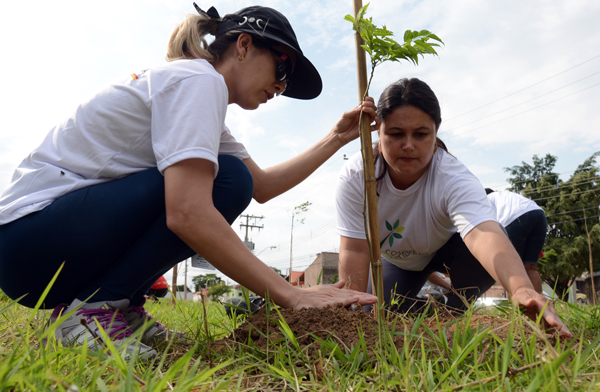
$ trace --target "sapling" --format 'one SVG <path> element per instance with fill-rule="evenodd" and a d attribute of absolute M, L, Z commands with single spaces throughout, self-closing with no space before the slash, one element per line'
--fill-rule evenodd
<path fill-rule="evenodd" d="M 346 15 L 345 19 L 352 23 L 355 34 L 357 54 L 357 63 L 359 94 L 361 104 L 368 94 L 369 87 L 374 75 L 375 68 L 382 63 L 389 61 L 399 62 L 404 59 L 418 65 L 419 57 L 428 54 L 438 55 L 435 48 L 443 44 L 442 40 L 434 34 L 426 30 L 417 31 L 407 30 L 404 35 L 404 43 L 400 44 L 393 39 L 393 33 L 384 26 L 379 28 L 374 24 L 372 18 L 365 17 L 369 4 L 362 7 L 362 0 L 354 0 L 354 12 L 356 16 Z M 378 296 L 379 310 L 379 315 L 383 317 L 383 290 L 378 222 L 376 185 L 370 128 L 371 118 L 361 112 L 360 123 L 361 146 L 364 170 L 364 211 L 365 227 L 371 263 L 373 293 Z M 371 64 L 371 73 L 367 84 L 365 52 L 369 53 Z"/>

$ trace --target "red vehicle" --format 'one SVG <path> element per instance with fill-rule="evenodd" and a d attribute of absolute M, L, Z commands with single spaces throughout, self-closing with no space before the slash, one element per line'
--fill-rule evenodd
<path fill-rule="evenodd" d="M 161 276 L 153 285 L 147 294 L 148 296 L 157 298 L 159 297 L 163 297 L 168 293 L 169 289 L 169 287 L 167 281 L 164 276 Z"/>

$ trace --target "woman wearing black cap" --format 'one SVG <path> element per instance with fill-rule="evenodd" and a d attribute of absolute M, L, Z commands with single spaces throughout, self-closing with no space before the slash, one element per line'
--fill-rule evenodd
<path fill-rule="evenodd" d="M 34 307 L 63 261 L 62 271 L 44 300 L 43 308 L 55 308 L 52 320 L 71 311 L 69 318 L 62 317 L 54 335 L 65 344 L 86 344 L 93 350 L 98 344 L 86 332 L 86 328 L 98 335 L 100 324 L 119 347 L 147 358 L 157 353 L 145 344 L 167 337 L 168 330 L 158 322 L 146 323 L 140 343 L 126 338 L 151 318 L 143 308 L 145 294 L 159 277 L 180 261 L 199 253 L 222 272 L 261 296 L 269 295 L 278 305 L 297 308 L 359 302 L 365 305 L 376 301 L 372 295 L 339 289 L 344 284 L 300 290 L 291 286 L 247 249 L 230 226 L 253 198 L 262 203 L 299 184 L 343 145 L 357 137 L 360 106 L 344 114 L 325 139 L 293 159 L 265 170 L 258 167 L 241 143 L 237 142 L 224 124 L 227 105 L 234 103 L 245 109 L 254 109 L 279 94 L 307 100 L 319 96 L 322 86 L 318 72 L 301 51 L 288 20 L 276 10 L 263 7 L 249 7 L 221 18 L 212 7 L 207 13 L 197 7 L 199 15 L 190 16 L 175 29 L 169 43 L 166 64 L 134 74 L 120 82 L 111 85 L 80 106 L 70 118 L 53 128 L 42 144 L 22 162 L 0 200 L 0 289 L 26 306 Z M 374 103 L 370 98 L 361 108 L 375 119 Z M 23 265 L 29 266 L 29 279 L 21 280 Z M 216 36 L 209 46 L 204 39 L 209 32 Z"/>

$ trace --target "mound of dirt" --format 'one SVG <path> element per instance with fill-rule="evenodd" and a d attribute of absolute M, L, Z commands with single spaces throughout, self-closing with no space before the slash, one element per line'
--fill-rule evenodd
<path fill-rule="evenodd" d="M 286 340 L 280 327 L 281 315 L 295 336 L 301 350 L 306 349 L 309 356 L 315 355 L 321 345 L 314 337 L 325 340 L 330 337 L 342 348 L 350 349 L 358 344 L 361 336 L 364 338 L 369 358 L 379 339 L 379 334 L 377 328 L 377 321 L 373 314 L 364 312 L 361 308 L 355 311 L 348 310 L 341 305 L 334 307 L 328 307 L 320 309 L 314 308 L 297 310 L 291 309 L 279 309 L 279 313 L 273 309 L 268 316 L 263 306 L 257 313 L 247 318 L 246 322 L 238 328 L 222 343 L 231 342 L 247 343 L 250 339 L 256 347 L 267 350 L 269 345 L 278 344 Z M 399 345 L 401 337 L 395 336 L 393 341 Z"/>
<path fill-rule="evenodd" d="M 265 350 L 281 344 L 290 344 L 289 338 L 284 335 L 284 330 L 281 326 L 286 324 L 294 335 L 300 350 L 305 352 L 309 357 L 317 358 L 322 345 L 316 338 L 324 340 L 331 339 L 343 350 L 349 351 L 360 343 L 361 336 L 365 340 L 366 358 L 373 358 L 373 350 L 377 350 L 380 335 L 375 314 L 363 312 L 361 308 L 355 311 L 348 310 L 340 304 L 336 307 L 301 309 L 302 310 L 287 309 L 271 310 L 267 316 L 264 305 L 256 314 L 251 316 L 227 338 L 213 344 L 221 347 L 233 344 L 247 344 L 251 341 L 255 347 Z M 448 348 L 453 346 L 454 329 L 458 328 L 463 331 L 467 329 L 480 330 L 486 328 L 497 337 L 504 341 L 510 332 L 511 321 L 502 317 L 478 314 L 463 320 L 450 312 L 439 310 L 437 317 L 429 317 L 422 320 L 422 325 L 416 333 L 423 334 L 426 338 L 423 344 L 439 351 L 431 336 L 440 336 L 440 329 L 444 330 Z M 395 322 L 384 322 L 382 327 L 384 331 L 392 333 L 388 335 L 397 349 L 401 349 L 404 342 L 404 332 L 412 331 L 414 324 L 414 318 L 397 315 Z M 520 345 L 521 336 L 528 338 L 533 335 L 533 331 L 526 327 L 522 335 L 518 334 L 514 337 L 516 345 Z M 409 340 L 411 345 L 420 345 L 422 341 L 414 336 Z M 493 337 L 486 337 L 481 343 L 488 346 Z M 556 342 L 551 333 L 547 337 L 551 343 Z M 536 343 L 541 350 L 544 345 L 541 340 Z M 442 350 L 439 355 L 448 355 Z M 282 316 L 286 323 L 280 322 Z"/>

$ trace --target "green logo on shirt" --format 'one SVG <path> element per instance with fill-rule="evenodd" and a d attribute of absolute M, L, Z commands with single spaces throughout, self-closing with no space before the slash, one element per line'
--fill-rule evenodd
<path fill-rule="evenodd" d="M 380 248 L 382 247 L 385 242 L 385 241 L 389 239 L 389 246 L 392 247 L 395 238 L 399 239 L 403 238 L 401 234 L 400 233 L 405 230 L 405 227 L 399 227 L 399 218 L 393 225 L 393 227 L 386 219 L 385 223 L 387 229 L 391 231 L 391 233 L 383 239 L 380 243 Z"/>

